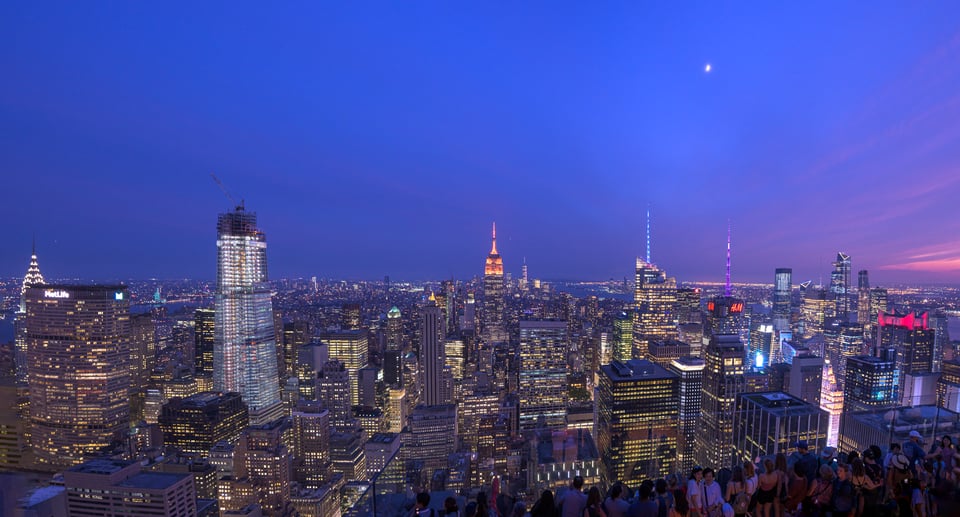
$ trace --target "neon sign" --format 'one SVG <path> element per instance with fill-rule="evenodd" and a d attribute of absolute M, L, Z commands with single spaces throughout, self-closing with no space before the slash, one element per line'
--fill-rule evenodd
<path fill-rule="evenodd" d="M 731 304 L 730 308 L 730 312 L 733 313 L 739 313 L 743 311 L 743 304 L 742 302 L 739 302 Z"/>
<path fill-rule="evenodd" d="M 64 299 L 70 297 L 69 292 L 62 290 L 44 290 L 44 297 L 47 298 Z"/>
<path fill-rule="evenodd" d="M 124 294 L 121 290 L 121 292 L 116 292 L 115 295 L 115 300 L 120 301 L 124 299 Z"/>

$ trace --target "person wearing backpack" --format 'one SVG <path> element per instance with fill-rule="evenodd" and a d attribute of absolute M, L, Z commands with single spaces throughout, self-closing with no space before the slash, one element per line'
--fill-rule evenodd
<path fill-rule="evenodd" d="M 733 509 L 735 517 L 741 517 L 746 515 L 748 511 L 750 503 L 750 496 L 747 492 L 743 469 L 740 465 L 735 465 L 732 471 L 732 476 L 730 481 L 727 485 L 725 500 L 730 503 Z"/>
<path fill-rule="evenodd" d="M 875 494 L 878 487 L 866 473 L 865 465 L 862 460 L 857 459 L 850 465 L 851 471 L 851 476 L 850 480 L 854 489 L 854 509 L 853 513 L 854 517 L 861 517 L 868 506 L 875 506 Z"/>
<path fill-rule="evenodd" d="M 845 464 L 838 465 L 837 477 L 834 481 L 834 486 L 832 492 L 831 508 L 833 517 L 852 517 L 855 509 L 855 498 L 854 487 L 851 481 L 850 465 Z"/>

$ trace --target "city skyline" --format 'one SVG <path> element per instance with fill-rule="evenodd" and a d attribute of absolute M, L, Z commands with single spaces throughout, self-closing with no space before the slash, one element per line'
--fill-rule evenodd
<path fill-rule="evenodd" d="M 888 3 L 865 15 L 854 6 L 700 7 L 681 12 L 654 6 L 623 6 L 600 10 L 562 4 L 547 15 L 532 6 L 453 8 L 395 6 L 370 14 L 349 6 L 280 7 L 262 13 L 244 5 L 226 15 L 215 6 L 199 6 L 187 21 L 176 11 L 154 12 L 145 6 L 37 11 L 31 6 L 3 6 L 0 26 L 18 52 L 0 55 L 9 80 L 0 85 L 0 115 L 14 130 L 0 141 L 0 167 L 12 196 L 0 215 L 13 224 L 0 264 L 3 276 L 22 276 L 34 233 L 44 270 L 58 278 L 213 278 L 210 219 L 231 206 L 208 177 L 215 171 L 237 199 L 245 199 L 271 238 L 272 277 L 439 279 L 477 277 L 490 222 L 498 221 L 505 270 L 517 278 L 525 257 L 532 279 L 601 279 L 631 277 L 633 259 L 645 255 L 645 209 L 652 207 L 653 262 L 681 281 L 723 281 L 727 219 L 733 226 L 733 282 L 772 282 L 774 268 L 792 267 L 796 281 L 829 277 L 831 259 L 839 250 L 852 256 L 853 270 L 869 269 L 874 282 L 960 282 L 960 251 L 949 203 L 960 181 L 951 147 L 959 137 L 960 104 L 951 87 L 960 73 L 960 35 L 952 23 L 960 6 L 944 4 L 924 12 Z"/>

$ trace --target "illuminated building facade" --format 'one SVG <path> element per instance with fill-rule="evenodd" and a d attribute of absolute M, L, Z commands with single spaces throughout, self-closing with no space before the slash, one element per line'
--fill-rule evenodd
<path fill-rule="evenodd" d="M 234 461 L 234 477 L 226 483 L 231 493 L 228 505 L 224 505 L 221 497 L 221 510 L 230 510 L 242 508 L 251 503 L 259 504 L 266 515 L 282 515 L 290 500 L 292 493 L 292 456 L 285 443 L 285 436 L 290 433 L 291 425 L 287 419 L 279 419 L 266 424 L 252 425 L 243 432 L 235 450 Z"/>
<path fill-rule="evenodd" d="M 835 300 L 827 297 L 827 291 L 820 289 L 807 289 L 803 300 L 803 304 L 801 310 L 801 315 L 803 326 L 803 338 L 809 338 L 824 332 L 825 324 L 826 319 L 833 316 L 835 312 Z"/>
<path fill-rule="evenodd" d="M 349 373 L 341 362 L 336 360 L 331 360 L 324 364 L 317 374 L 317 398 L 330 413 L 330 421 L 332 426 L 339 431 L 344 432 L 351 431 L 356 428 L 356 423 L 353 417 L 351 404 L 353 388 L 350 378 Z"/>
<path fill-rule="evenodd" d="M 239 393 L 230 393 L 204 392 L 185 398 L 173 398 L 162 408 L 158 421 L 164 437 L 164 445 L 175 447 L 181 451 L 206 457 L 213 446 L 220 441 L 235 443 L 249 423 L 248 410 Z"/>
<path fill-rule="evenodd" d="M 702 318 L 701 307 L 701 292 L 700 288 L 677 288 L 677 306 L 676 308 L 679 325 L 693 323 L 701 323 Z"/>
<path fill-rule="evenodd" d="M 646 358 L 649 341 L 656 340 L 676 339 L 678 330 L 678 319 L 676 311 L 677 297 L 677 285 L 675 277 L 668 277 L 665 272 L 655 266 L 638 258 L 636 262 L 636 272 L 634 300 L 636 308 L 634 316 L 634 356 L 641 359 Z"/>
<path fill-rule="evenodd" d="M 492 342 L 500 342 L 508 340 L 504 318 L 505 303 L 504 296 L 504 272 L 503 261 L 496 247 L 496 226 L 494 222 L 493 226 L 491 250 L 486 259 L 484 270 L 484 282 L 483 322 L 482 335 L 485 341 Z"/>
<path fill-rule="evenodd" d="M 294 471 L 296 480 L 305 487 L 316 490 L 329 481 L 332 474 L 330 437 L 331 433 L 330 418 L 330 412 L 314 401 L 301 402 L 292 413 L 293 435 L 293 455 L 295 459 Z"/>
<path fill-rule="evenodd" d="M 943 362 L 941 375 L 937 383 L 937 404 L 941 407 L 948 409 L 955 412 L 960 412 L 960 359 L 951 359 Z"/>
<path fill-rule="evenodd" d="M 836 262 L 833 263 L 834 268 L 831 274 L 830 289 L 831 297 L 834 299 L 835 315 L 844 321 L 849 321 L 850 305 L 850 297 L 849 292 L 851 285 L 851 261 L 850 256 L 838 251 Z"/>
<path fill-rule="evenodd" d="M 794 443 L 799 440 L 806 440 L 812 450 L 819 451 L 826 446 L 829 417 L 818 405 L 811 404 L 783 392 L 747 393 L 739 397 L 735 435 L 735 444 L 738 461 L 752 461 L 756 458 L 783 453 L 788 454 L 795 450 Z"/>
<path fill-rule="evenodd" d="M 420 356 L 421 363 L 423 396 L 422 401 L 427 405 L 437 405 L 451 403 L 452 401 L 447 389 L 450 384 L 444 377 L 445 357 L 445 349 L 442 345 L 443 339 L 441 308 L 437 305 L 435 297 L 431 295 L 422 311 L 421 341 Z"/>
<path fill-rule="evenodd" d="M 195 334 L 195 369 L 197 375 L 213 377 L 214 367 L 214 351 L 216 339 L 215 324 L 215 311 L 212 309 L 197 308 L 194 314 Z"/>
<path fill-rule="evenodd" d="M 67 515 L 74 516 L 127 517 L 132 515 L 176 517 L 193 517 L 197 515 L 197 494 L 193 475 L 188 473 L 169 473 L 142 471 L 139 462 L 102 459 L 94 459 L 66 470 L 63 474 L 67 503 Z"/>
<path fill-rule="evenodd" d="M 691 345 L 677 340 L 668 340 L 666 341 L 654 341 L 649 344 L 648 353 L 648 360 L 661 366 L 667 368 L 674 360 L 691 355 Z"/>
<path fill-rule="evenodd" d="M 622 361 L 627 361 L 633 358 L 633 316 L 629 315 L 625 312 L 621 312 L 614 320 L 612 356 L 613 360 Z"/>
<path fill-rule="evenodd" d="M 706 329 L 704 335 L 707 340 L 710 336 L 730 334 L 739 334 L 743 327 L 743 316 L 745 304 L 742 299 L 735 298 L 731 296 L 721 296 L 708 301 L 706 313 Z"/>
<path fill-rule="evenodd" d="M 220 392 L 239 392 L 248 406 L 252 423 L 262 423 L 278 416 L 282 411 L 278 369 L 275 325 L 270 286 L 267 281 L 266 236 L 257 226 L 256 213 L 245 211 L 241 204 L 235 211 L 218 215 L 218 269 L 215 308 L 214 389 Z"/>
<path fill-rule="evenodd" d="M 351 395 L 350 401 L 351 405 L 359 405 L 358 376 L 359 370 L 367 366 L 369 349 L 366 334 L 361 331 L 342 331 L 321 334 L 320 338 L 322 342 L 328 345 L 329 358 L 340 361 L 348 373 L 350 381 Z"/>
<path fill-rule="evenodd" d="M 448 464 L 448 457 L 455 452 L 458 441 L 457 426 L 458 414 L 456 404 L 431 406 L 419 405 L 414 409 L 409 422 L 409 433 L 404 433 L 405 442 L 402 447 L 407 458 L 422 461 L 424 465 L 424 471 L 431 474 L 438 469 L 446 469 Z"/>
<path fill-rule="evenodd" d="M 723 466 L 731 464 L 735 460 L 734 443 L 735 408 L 738 396 L 746 391 L 745 381 L 744 348 L 738 336 L 734 335 L 715 335 L 711 339 L 704 352 L 703 394 L 702 405 L 702 431 L 697 436 L 697 449 L 700 456 L 699 464 Z"/>
<path fill-rule="evenodd" d="M 860 270 L 858 273 L 858 287 L 857 298 L 858 302 L 857 309 L 857 323 L 865 327 L 869 327 L 872 322 L 874 313 L 872 308 L 870 292 L 869 274 L 867 270 Z"/>
<path fill-rule="evenodd" d="M 703 390 L 703 374 L 705 363 L 703 359 L 698 357 L 682 357 L 672 361 L 667 369 L 678 377 L 679 418 L 677 442 L 677 457 L 676 470 L 680 472 L 688 472 L 697 464 L 696 449 L 696 437 L 700 430 Z"/>
<path fill-rule="evenodd" d="M 285 322 L 282 327 L 283 361 L 281 368 L 284 373 L 284 377 L 296 376 L 296 365 L 299 349 L 310 342 L 311 338 L 310 326 L 308 322 L 304 321 Z"/>
<path fill-rule="evenodd" d="M 928 313 L 917 315 L 913 313 L 902 316 L 893 314 L 879 313 L 878 318 L 878 346 L 880 350 L 894 349 L 897 353 L 897 368 L 903 375 L 933 372 L 936 340 L 935 330 L 928 325 Z"/>
<path fill-rule="evenodd" d="M 826 361 L 824 367 L 821 388 L 821 402 L 820 407 L 829 414 L 829 421 L 827 435 L 827 445 L 835 447 L 839 444 L 839 430 L 844 407 L 844 393 L 834 369 L 830 362 Z"/>
<path fill-rule="evenodd" d="M 23 279 L 21 287 L 21 295 L 19 308 L 15 317 L 15 355 L 14 359 L 15 365 L 15 371 L 17 382 L 22 385 L 26 384 L 27 380 L 27 347 L 25 333 L 26 302 L 25 298 L 25 294 L 28 288 L 32 286 L 42 286 L 45 282 L 39 268 L 36 252 L 36 247 L 34 243 L 27 272 Z"/>
<path fill-rule="evenodd" d="M 118 439 L 126 436 L 130 420 L 129 392 L 131 387 L 129 294 L 125 286 L 48 285 L 41 288 L 30 288 L 25 291 L 25 332 L 29 385 L 31 432 L 30 443 L 39 465 L 48 468 L 69 467 L 81 461 L 85 454 L 92 453 Z"/>
<path fill-rule="evenodd" d="M 625 363 L 617 361 L 601 366 L 597 398 L 596 423 L 597 445 L 605 462 L 610 482 L 619 481 L 626 483 L 664 476 L 676 470 L 680 387 L 680 377 L 647 360 L 631 360 Z"/>
<path fill-rule="evenodd" d="M 567 382 L 567 321 L 525 320 L 520 322 L 520 368 L 518 393 L 520 397 L 520 428 L 524 430 L 547 428 L 565 428 L 566 406 L 568 397 Z"/>
<path fill-rule="evenodd" d="M 775 275 L 773 299 L 773 328 L 778 332 L 784 332 L 790 330 L 792 300 L 792 269 L 788 268 L 776 268 Z"/>
<path fill-rule="evenodd" d="M 895 359 L 896 353 L 892 350 L 882 351 L 883 357 L 869 356 L 859 356 L 848 358 L 846 368 L 844 386 L 844 414 L 861 411 L 882 410 L 897 407 L 899 403 L 900 373 L 897 369 Z M 843 441 L 845 418 L 841 420 L 840 441 Z"/>

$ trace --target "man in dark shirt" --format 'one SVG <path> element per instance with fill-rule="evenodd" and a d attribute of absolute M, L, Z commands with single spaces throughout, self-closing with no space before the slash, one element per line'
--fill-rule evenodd
<path fill-rule="evenodd" d="M 804 475 L 809 483 L 813 481 L 817 475 L 819 464 L 817 459 L 813 454 L 809 452 L 808 445 L 805 440 L 801 440 L 795 443 L 798 450 L 796 454 L 796 459 L 795 463 L 799 464 Z"/>
<path fill-rule="evenodd" d="M 649 484 L 642 484 L 639 489 L 639 498 L 628 508 L 627 517 L 658 517 L 658 506 L 657 502 L 651 499 L 652 489 Z"/>

